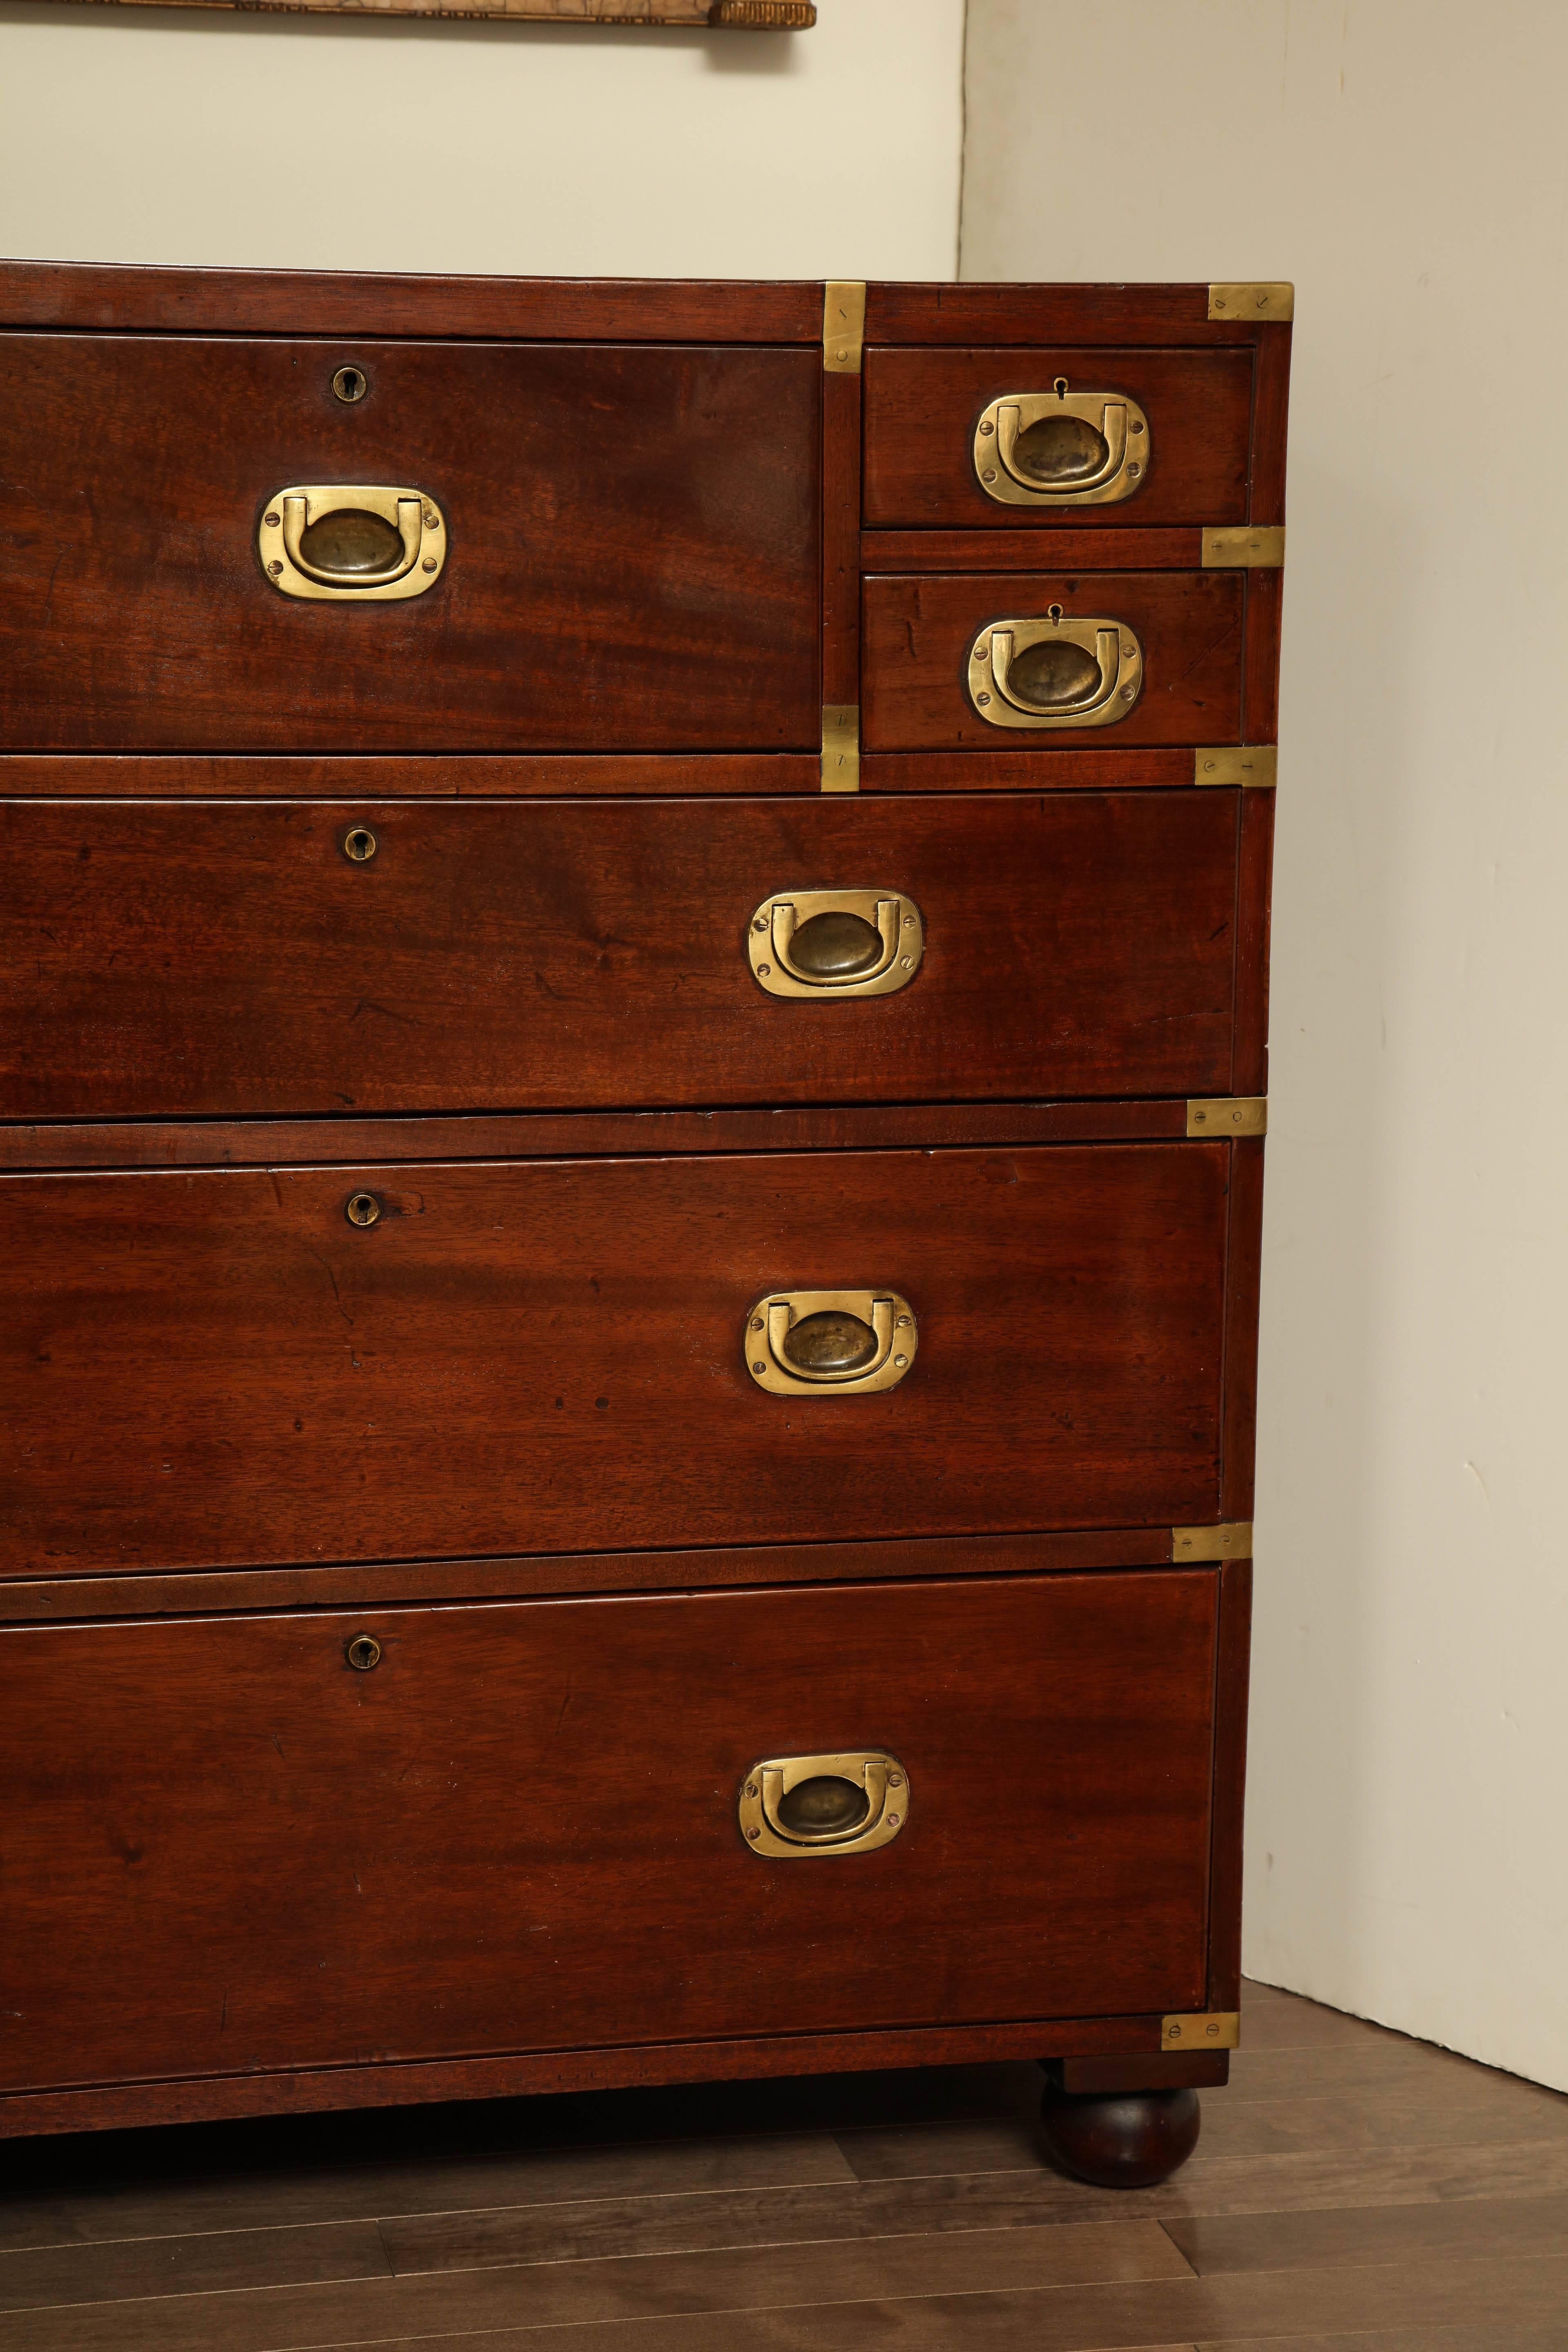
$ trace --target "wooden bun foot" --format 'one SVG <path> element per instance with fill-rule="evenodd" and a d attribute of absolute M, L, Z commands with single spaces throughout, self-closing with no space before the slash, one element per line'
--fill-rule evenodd
<path fill-rule="evenodd" d="M 1199 2097 L 1190 2087 L 1108 2095 L 1075 2095 L 1047 2082 L 1041 2106 L 1041 2125 L 1048 2151 L 1063 2169 L 1086 2181 L 1107 2188 L 1133 2189 L 1155 2185 L 1170 2178 L 1191 2155 L 1199 2137 L 1201 2116 Z"/>

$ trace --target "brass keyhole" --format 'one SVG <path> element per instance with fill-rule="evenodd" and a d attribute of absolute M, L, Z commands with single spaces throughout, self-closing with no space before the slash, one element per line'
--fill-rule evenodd
<path fill-rule="evenodd" d="M 363 368 L 346 364 L 336 371 L 331 379 L 332 390 L 338 400 L 347 404 L 355 404 L 363 398 L 368 389 L 368 379 Z"/>
<path fill-rule="evenodd" d="M 364 863 L 374 857 L 379 846 L 378 837 L 367 825 L 356 824 L 349 828 L 342 837 L 342 847 L 344 855 L 351 862 Z"/>
<path fill-rule="evenodd" d="M 351 1640 L 346 1646 L 345 1656 L 350 1666 L 359 1672 L 368 1672 L 376 1666 L 382 1656 L 381 1645 L 368 1634 L 362 1634 Z"/>
<path fill-rule="evenodd" d="M 368 1228 L 380 1220 L 383 1206 L 376 1195 L 367 1192 L 360 1192 L 351 1195 L 345 1204 L 344 1212 L 346 1220 L 358 1228 Z"/>

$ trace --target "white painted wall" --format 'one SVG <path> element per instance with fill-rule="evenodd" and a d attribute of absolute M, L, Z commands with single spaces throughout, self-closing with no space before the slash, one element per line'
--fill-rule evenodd
<path fill-rule="evenodd" d="M 179 264 L 573 275 L 952 277 L 955 267 L 963 0 L 829 0 L 816 29 L 801 36 L 438 24 L 70 5 L 0 7 L 0 248 L 6 256 Z"/>
<path fill-rule="evenodd" d="M 1568 1408 L 1568 738 L 1562 695 L 1568 614 L 1568 481 L 1560 433 L 1568 368 L 1568 9 L 1543 0 L 971 0 L 963 275 L 978 278 L 1295 278 L 1298 287 L 1278 847 L 1247 1963 L 1257 1975 L 1568 2088 L 1568 1601 L 1563 1473 Z"/>

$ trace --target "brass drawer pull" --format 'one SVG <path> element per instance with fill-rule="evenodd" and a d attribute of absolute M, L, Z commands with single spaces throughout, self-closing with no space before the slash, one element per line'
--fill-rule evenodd
<path fill-rule="evenodd" d="M 911 1307 L 900 1294 L 866 1290 L 802 1291 L 766 1294 L 753 1305 L 746 1318 L 745 1349 L 748 1369 L 757 1385 L 775 1394 L 820 1395 L 881 1391 L 897 1385 L 911 1368 L 918 1345 L 918 1329 Z"/>
<path fill-rule="evenodd" d="M 909 1776 L 896 1757 L 874 1749 L 774 1758 L 757 1763 L 746 1776 L 739 1796 L 739 1819 L 742 1835 L 753 1853 L 775 1858 L 808 1858 L 863 1853 L 889 1843 L 900 1832 L 910 1816 Z"/>
<path fill-rule="evenodd" d="M 765 992 L 780 997 L 867 996 L 897 992 L 914 978 L 923 956 L 923 929 L 919 908 L 902 893 L 865 889 L 793 889 L 763 900 L 750 918 L 747 931 L 748 957 L 752 973 Z"/>
<path fill-rule="evenodd" d="M 1042 617 L 1000 619 L 980 631 L 970 651 L 967 683 L 970 697 L 980 718 L 996 727 L 1041 730 L 1108 725 L 1127 716 L 1139 697 L 1143 680 L 1142 652 L 1137 635 L 1124 624 L 1109 617 L 1072 618 L 1057 604 Z"/>
<path fill-rule="evenodd" d="M 434 500 L 417 489 L 342 484 L 293 486 L 276 492 L 268 502 L 258 530 L 258 550 L 266 574 L 282 594 L 307 599 L 390 600 L 420 595 L 434 585 L 443 568 L 446 546 L 445 520 Z"/>
<path fill-rule="evenodd" d="M 1147 473 L 1151 438 L 1145 411 L 1127 395 L 1103 392 L 1072 394 L 1066 378 L 1058 378 L 1050 394 L 1004 394 L 987 406 L 977 424 L 973 444 L 974 470 L 983 490 L 995 501 L 1016 506 L 1055 507 L 1117 502 L 1134 494 Z"/>

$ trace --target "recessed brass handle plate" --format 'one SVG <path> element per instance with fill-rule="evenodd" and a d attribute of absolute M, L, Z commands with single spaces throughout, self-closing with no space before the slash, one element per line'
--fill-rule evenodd
<path fill-rule="evenodd" d="M 388 601 L 421 595 L 435 585 L 444 567 L 447 539 L 445 517 L 435 500 L 419 489 L 356 484 L 296 485 L 277 491 L 268 500 L 258 527 L 258 548 L 265 574 L 280 593 L 298 598 L 333 601 Z"/>
<path fill-rule="evenodd" d="M 894 993 L 912 981 L 923 959 L 923 926 L 919 908 L 906 895 L 890 889 L 814 887 L 784 890 L 763 900 L 753 911 L 747 925 L 747 954 L 752 974 L 767 993 L 786 998 L 864 997 Z"/>
<path fill-rule="evenodd" d="M 861 1750 L 771 1758 L 753 1765 L 741 1786 L 738 1811 L 742 1835 L 752 1852 L 773 1858 L 820 1858 L 867 1852 L 886 1844 L 900 1833 L 909 1818 L 910 1793 L 908 1775 L 899 1759 L 883 1750 Z"/>
<path fill-rule="evenodd" d="M 1061 605 L 1052 605 L 1044 616 L 1000 618 L 981 630 L 970 648 L 966 682 L 971 700 L 982 719 L 999 728 L 1042 730 L 1105 726 L 1126 717 L 1137 702 L 1143 682 L 1143 650 L 1134 631 L 1112 617 L 1069 617 Z"/>
<path fill-rule="evenodd" d="M 994 501 L 1016 506 L 1053 508 L 1118 502 L 1136 493 L 1147 473 L 1151 441 L 1147 415 L 1138 403 L 1117 392 L 1071 393 L 1064 377 L 1047 393 L 1009 393 L 991 401 L 977 422 L 973 438 L 973 463 L 980 488 Z"/>
<path fill-rule="evenodd" d="M 918 1326 L 908 1299 L 889 1290 L 796 1290 L 764 1294 L 747 1313 L 744 1336 L 746 1367 L 756 1384 L 770 1393 L 793 1396 L 825 1396 L 879 1392 L 899 1385 L 912 1366 L 918 1345 Z"/>

